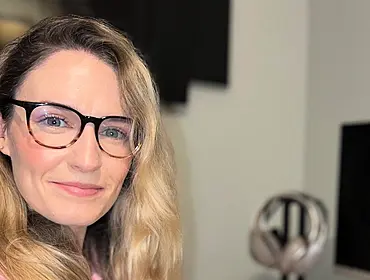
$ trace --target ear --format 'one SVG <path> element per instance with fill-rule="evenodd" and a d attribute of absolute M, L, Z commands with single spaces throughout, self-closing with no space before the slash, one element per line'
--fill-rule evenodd
<path fill-rule="evenodd" d="M 9 154 L 8 140 L 7 133 L 5 126 L 5 123 L 4 118 L 3 120 L 1 113 L 0 115 L 0 152 L 9 156 L 10 152 Z"/>

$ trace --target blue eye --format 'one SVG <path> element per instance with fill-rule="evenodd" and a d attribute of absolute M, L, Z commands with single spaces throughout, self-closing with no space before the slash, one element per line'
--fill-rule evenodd
<path fill-rule="evenodd" d="M 113 139 L 117 139 L 122 140 L 120 139 L 125 139 L 127 138 L 127 134 L 123 132 L 119 129 L 115 128 L 106 128 L 105 130 L 101 132 L 102 135 Z"/>
<path fill-rule="evenodd" d="M 63 127 L 67 127 L 68 125 L 65 119 L 59 117 L 51 116 L 47 116 L 38 122 L 44 125 L 58 128 Z"/>

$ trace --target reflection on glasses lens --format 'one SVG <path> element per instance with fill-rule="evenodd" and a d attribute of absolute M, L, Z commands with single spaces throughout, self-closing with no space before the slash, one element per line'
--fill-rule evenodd
<path fill-rule="evenodd" d="M 31 113 L 29 125 L 32 134 L 36 141 L 45 146 L 53 148 L 62 148 L 67 146 L 76 141 L 79 135 L 81 127 L 81 120 L 78 114 L 71 110 L 62 107 L 51 105 L 44 105 L 35 108 Z M 131 120 L 117 117 L 108 117 L 101 124 L 98 131 L 98 140 L 101 147 L 104 151 L 113 156 L 119 157 L 123 157 L 131 155 L 135 148 L 131 140 L 132 138 L 132 129 L 133 125 Z"/>

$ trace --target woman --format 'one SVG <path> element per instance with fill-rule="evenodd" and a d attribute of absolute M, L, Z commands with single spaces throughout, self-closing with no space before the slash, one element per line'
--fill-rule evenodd
<path fill-rule="evenodd" d="M 3 49 L 0 58 L 0 149 L 1 153 L 0 174 L 0 275 L 6 279 L 59 279 L 95 279 L 124 280 L 170 280 L 178 276 L 181 259 L 181 239 L 179 217 L 177 208 L 171 147 L 164 133 L 159 114 L 157 95 L 147 68 L 128 39 L 102 21 L 74 16 L 64 16 L 45 19 Z"/>

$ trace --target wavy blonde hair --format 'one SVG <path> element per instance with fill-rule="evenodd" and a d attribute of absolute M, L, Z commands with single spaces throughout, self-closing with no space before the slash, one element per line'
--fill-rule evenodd
<path fill-rule="evenodd" d="M 136 138 L 142 144 L 139 152 L 134 156 L 130 172 L 124 183 L 123 191 L 110 211 L 96 223 L 88 227 L 83 250 L 79 249 L 74 237 L 69 228 L 55 224 L 28 209 L 15 184 L 12 173 L 11 159 L 3 155 L 0 156 L 0 271 L 10 280 L 28 279 L 49 280 L 85 280 L 91 278 L 91 268 L 96 269 L 106 280 L 171 280 L 180 278 L 182 251 L 182 243 L 175 185 L 173 156 L 172 148 L 164 132 L 160 117 L 158 96 L 151 76 L 145 64 L 131 42 L 122 33 L 103 21 L 90 18 L 74 16 L 59 16 L 42 20 L 25 34 L 8 44 L 0 53 L 0 94 L 15 97 L 18 88 L 30 70 L 36 67 L 52 54 L 60 50 L 79 50 L 89 52 L 108 64 L 116 71 L 122 91 L 122 102 L 129 111 L 136 124 Z M 6 127 L 12 119 L 12 105 L 1 102 L 0 111 Z"/>

